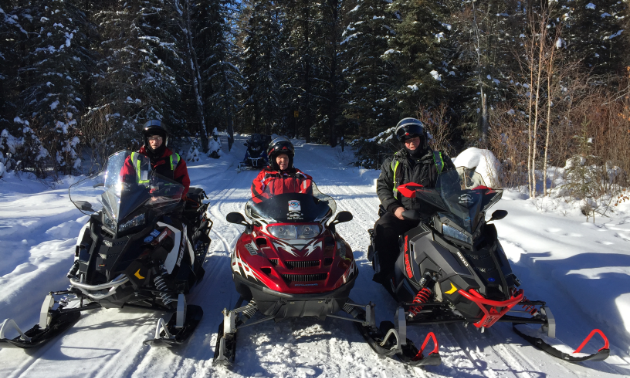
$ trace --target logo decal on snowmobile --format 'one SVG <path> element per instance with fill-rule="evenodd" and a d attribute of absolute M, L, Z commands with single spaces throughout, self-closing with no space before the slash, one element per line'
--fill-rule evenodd
<path fill-rule="evenodd" d="M 301 205 L 300 201 L 296 200 L 292 200 L 288 202 L 289 210 L 291 212 L 300 212 L 301 210 Z"/>
<path fill-rule="evenodd" d="M 460 259 L 465 266 L 468 267 L 469 267 L 469 265 L 465 258 L 464 257 L 461 253 L 462 252 L 458 251 L 457 254 Z"/>
<path fill-rule="evenodd" d="M 139 279 L 145 279 L 145 277 L 140 274 L 140 270 L 142 269 L 138 269 L 134 275 L 136 277 Z"/>
<path fill-rule="evenodd" d="M 459 197 L 459 203 L 463 205 L 466 205 L 474 201 L 471 195 L 469 194 L 464 194 Z"/>
<path fill-rule="evenodd" d="M 104 239 L 103 244 L 104 244 L 108 247 L 112 247 L 113 245 L 111 241 L 105 240 Z"/>
<path fill-rule="evenodd" d="M 457 289 L 451 281 L 450 285 L 451 283 L 451 289 L 445 292 L 445 294 L 449 294 L 450 295 L 456 292 L 457 290 Z"/>
<path fill-rule="evenodd" d="M 257 255 L 257 248 L 252 245 L 251 243 L 248 243 L 244 245 L 248 251 L 251 255 Z"/>

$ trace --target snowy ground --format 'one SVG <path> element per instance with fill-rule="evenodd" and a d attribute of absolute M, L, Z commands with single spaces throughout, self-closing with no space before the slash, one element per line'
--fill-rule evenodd
<path fill-rule="evenodd" d="M 323 321 L 299 319 L 278 323 L 267 323 L 239 331 L 237 363 L 233 371 L 211 367 L 217 328 L 222 319 L 221 310 L 233 307 L 237 299 L 231 278 L 228 255 L 243 228 L 224 221 L 227 213 L 241 210 L 256 172 L 235 173 L 236 163 L 244 155 L 243 138 L 238 138 L 232 152 L 218 160 L 206 159 L 188 166 L 193 184 L 203 187 L 210 196 L 215 223 L 204 281 L 192 291 L 189 301 L 204 307 L 204 317 L 196 332 L 187 344 L 177 349 L 151 349 L 142 345 L 143 340 L 151 337 L 155 320 L 160 314 L 124 309 L 86 312 L 73 328 L 38 350 L 0 349 L 0 377 L 47 377 L 88 376 L 93 377 L 248 376 L 289 377 L 312 376 L 387 377 L 391 376 L 464 377 L 545 377 L 630 376 L 630 211 L 617 213 L 592 224 L 577 212 L 562 210 L 558 203 L 535 202 L 514 191 L 507 191 L 496 209 L 508 209 L 508 217 L 496 223 L 502 243 L 529 298 L 545 300 L 550 304 L 558 322 L 558 338 L 575 348 L 593 327 L 602 329 L 610 338 L 612 355 L 607 361 L 575 365 L 556 360 L 536 350 L 513 333 L 508 324 L 498 324 L 482 335 L 472 327 L 453 325 L 412 329 L 409 336 L 419 342 L 429 330 L 435 332 L 440 343 L 443 365 L 425 370 L 406 367 L 390 359 L 379 359 L 349 323 L 334 319 Z M 64 180 L 51 188 L 37 181 L 8 176 L 0 181 L 0 320 L 11 317 L 24 327 L 35 325 L 41 301 L 48 291 L 67 287 L 66 274 L 71 265 L 76 235 L 86 219 L 67 199 L 67 189 L 73 179 Z M 377 306 L 377 320 L 393 319 L 395 304 L 382 287 L 371 281 L 371 267 L 366 258 L 368 240 L 366 231 L 375 221 L 378 202 L 373 182 L 379 172 L 347 167 L 352 155 L 326 146 L 297 144 L 295 165 L 313 176 L 322 191 L 334 197 L 340 209 L 354 213 L 354 221 L 337 226 L 339 231 L 352 247 L 361 272 L 351 296 L 358 303 L 374 302 Z"/>

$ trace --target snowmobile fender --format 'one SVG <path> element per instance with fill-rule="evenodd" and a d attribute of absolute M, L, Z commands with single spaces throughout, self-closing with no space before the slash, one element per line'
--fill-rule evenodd
<path fill-rule="evenodd" d="M 461 253 L 458 249 L 449 245 L 445 242 L 441 240 L 429 229 L 422 227 L 420 232 L 413 232 L 417 229 L 412 230 L 405 236 L 409 241 L 408 251 L 404 252 L 398 260 L 400 270 L 403 274 L 407 274 L 407 278 L 411 279 L 416 282 L 420 281 L 426 271 L 438 273 L 440 282 L 450 279 L 457 280 L 454 284 L 458 284 L 462 288 L 478 288 L 479 286 L 471 269 L 470 265 L 466 266 L 467 262 L 461 258 L 457 258 Z M 409 254 L 409 265 L 410 269 L 408 272 L 405 260 L 405 254 Z M 408 277 L 411 271 L 412 276 Z"/>
<path fill-rule="evenodd" d="M 164 267 L 169 274 L 171 274 L 177 265 L 181 264 L 181 260 L 184 252 L 183 250 L 185 247 L 185 243 L 182 243 L 182 232 L 174 227 L 168 224 L 161 222 L 157 222 L 158 227 L 165 227 L 169 229 L 173 232 L 174 238 L 174 243 L 173 247 L 166 258 L 164 262 Z"/>

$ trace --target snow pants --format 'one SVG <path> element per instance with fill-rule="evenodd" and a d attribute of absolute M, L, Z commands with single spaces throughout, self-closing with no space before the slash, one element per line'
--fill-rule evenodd
<path fill-rule="evenodd" d="M 374 228 L 374 247 L 377 254 L 380 267 L 380 272 L 374 276 L 374 281 L 380 282 L 384 284 L 394 273 L 394 266 L 400 252 L 398 240 L 399 236 L 417 226 L 418 222 L 403 220 L 398 219 L 395 215 L 390 212 L 385 212 L 376 222 Z"/>

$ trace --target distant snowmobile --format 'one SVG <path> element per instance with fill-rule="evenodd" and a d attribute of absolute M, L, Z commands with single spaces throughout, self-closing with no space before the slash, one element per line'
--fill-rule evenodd
<path fill-rule="evenodd" d="M 401 305 L 397 312 L 398 323 L 395 327 L 400 334 L 405 334 L 407 324 L 424 325 L 455 323 L 472 324 L 482 331 L 498 322 L 512 322 L 514 331 L 535 346 L 553 356 L 571 362 L 606 360 L 610 352 L 607 338 L 600 330 L 594 330 L 574 353 L 579 353 L 596 332 L 604 339 L 605 345 L 594 354 L 567 354 L 555 348 L 544 339 L 555 338 L 556 323 L 551 311 L 545 302 L 526 299 L 523 289 L 517 289 L 521 284 L 511 269 L 509 262 L 498 240 L 496 227 L 490 221 L 503 219 L 508 213 L 503 210 L 496 210 L 489 221 L 485 220 L 486 211 L 500 200 L 503 190 L 488 188 L 479 174 L 460 176 L 456 170 L 440 174 L 434 189 L 423 188 L 420 184 L 411 183 L 399 186 L 398 190 L 403 196 L 416 199 L 418 209 L 404 211 L 402 216 L 408 220 L 418 221 L 418 226 L 401 236 L 401 251 L 395 266 L 395 273 L 384 286 Z M 368 257 L 376 271 L 380 270 L 373 241 L 374 231 L 369 230 L 372 242 L 368 250 Z M 527 325 L 541 325 L 541 331 L 533 330 Z"/>
<path fill-rule="evenodd" d="M 68 274 L 70 289 L 47 294 L 41 308 L 39 324 L 24 333 L 12 319 L 5 320 L 0 329 L 0 346 L 35 347 L 43 344 L 73 325 L 79 319 L 81 311 L 103 308 L 133 307 L 149 310 L 167 311 L 171 313 L 171 320 L 158 319 L 155 338 L 144 342 L 153 346 L 168 346 L 184 342 L 197 326 L 203 314 L 201 307 L 186 304 L 185 295 L 193 285 L 202 279 L 205 272 L 202 266 L 211 240 L 209 236 L 212 224 L 207 211 L 208 203 L 201 203 L 206 196 L 202 189 L 191 187 L 188 196 L 197 205 L 185 206 L 180 199 L 184 187 L 179 183 L 144 169 L 151 166 L 148 157 L 137 154 L 138 174 L 132 178 L 120 176 L 130 151 L 121 151 L 110 156 L 104 170 L 71 186 L 69 190 L 70 199 L 79 210 L 90 215 L 90 219 L 80 232 L 76 247 L 75 260 Z M 4 334 L 10 330 L 17 331 L 18 337 L 7 339 Z"/>
<path fill-rule="evenodd" d="M 239 163 L 237 170 L 239 172 L 245 169 L 260 169 L 267 165 L 268 163 L 266 152 L 267 146 L 271 140 L 269 136 L 258 134 L 253 134 L 245 143 L 246 148 L 247 146 L 246 154 L 243 161 Z"/>
<path fill-rule="evenodd" d="M 241 296 L 234 310 L 223 310 L 224 320 L 219 327 L 213 364 L 231 366 L 235 359 L 237 332 L 240 328 L 270 320 L 279 321 L 287 318 L 304 317 L 316 317 L 321 320 L 330 317 L 354 322 L 368 342 L 381 355 L 399 358 L 402 362 L 415 366 L 441 364 L 437 342 L 431 333 L 420 350 L 411 341 L 391 330 L 384 334 L 375 325 L 374 304 L 359 305 L 352 302 L 348 297 L 359 273 L 350 247 L 336 231 L 336 224 L 352 220 L 352 214 L 346 211 L 339 212 L 333 220 L 329 222 L 336 210 L 336 204 L 332 198 L 321 193 L 313 182 L 313 194 L 286 193 L 262 199 L 261 203 L 248 202 L 245 211 L 250 223 L 239 213 L 231 213 L 226 216 L 226 221 L 246 226 L 231 255 L 231 265 L 236 289 Z M 423 356 L 423 349 L 431 338 L 435 346 L 429 355 Z M 244 324 L 258 312 L 265 316 L 249 324 Z M 343 310 L 348 316 L 336 315 Z M 244 301 L 249 302 L 241 307 Z"/>

